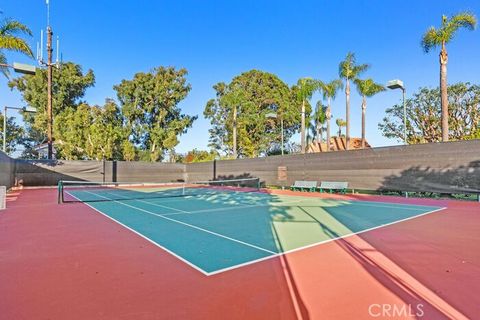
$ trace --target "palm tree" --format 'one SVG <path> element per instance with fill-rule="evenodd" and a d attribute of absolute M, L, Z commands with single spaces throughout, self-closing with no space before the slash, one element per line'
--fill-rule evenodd
<path fill-rule="evenodd" d="M 319 85 L 319 81 L 315 80 L 311 78 L 302 78 L 298 80 L 297 85 L 298 89 L 297 94 L 298 98 L 302 100 L 301 113 L 301 153 L 305 153 L 306 146 L 305 131 L 305 105 L 308 99 L 310 100 L 314 92 L 318 89 Z"/>
<path fill-rule="evenodd" d="M 32 33 L 28 27 L 24 25 L 17 21 L 10 19 L 5 19 L 0 22 L 0 70 L 7 78 L 9 74 L 7 66 L 7 60 L 4 51 L 5 50 L 13 51 L 22 53 L 30 57 L 34 57 L 31 49 L 25 40 L 17 36 L 21 34 L 32 36 Z"/>
<path fill-rule="evenodd" d="M 325 124 L 326 120 L 326 113 L 327 107 L 323 105 L 321 101 L 318 101 L 316 105 L 316 109 L 314 115 L 314 128 L 316 140 L 321 143 L 323 139 L 322 132 L 323 134 L 323 125 Z"/>
<path fill-rule="evenodd" d="M 326 130 L 327 138 L 326 136 L 327 142 L 327 151 L 330 151 L 330 130 L 331 108 L 331 101 L 334 100 L 338 91 L 343 88 L 343 84 L 341 80 L 337 79 L 338 80 L 333 80 L 327 83 L 323 83 L 322 86 L 323 98 L 328 100 L 327 101 L 327 107 L 325 112 L 326 118 L 326 122 L 327 126 Z"/>
<path fill-rule="evenodd" d="M 308 122 L 307 121 L 308 125 L 306 137 L 307 145 L 311 145 L 309 144 L 313 142 L 317 139 L 316 136 L 317 134 L 315 124 Z"/>
<path fill-rule="evenodd" d="M 450 19 L 444 15 L 442 17 L 442 24 L 440 28 L 430 27 L 425 33 L 422 38 L 421 44 L 425 52 L 427 53 L 432 49 L 441 46 L 441 50 L 439 55 L 440 69 L 441 108 L 442 141 L 448 141 L 448 104 L 447 81 L 447 70 L 448 56 L 446 48 L 446 44 L 450 42 L 459 28 L 465 28 L 470 30 L 474 30 L 477 23 L 477 19 L 473 14 L 466 12 L 452 16 Z"/>
<path fill-rule="evenodd" d="M 339 75 L 341 79 L 345 79 L 346 109 L 346 149 L 349 150 L 350 130 L 350 80 L 355 80 L 362 73 L 368 69 L 371 65 L 365 64 L 356 65 L 355 53 L 349 52 L 346 57 L 344 61 L 340 62 L 339 67 Z"/>
<path fill-rule="evenodd" d="M 385 87 L 381 85 L 376 83 L 370 78 L 365 80 L 357 79 L 354 81 L 358 92 L 362 97 L 362 148 L 365 148 L 365 118 L 367 103 L 367 97 L 371 97 L 376 94 L 380 92 L 385 90 Z"/>
<path fill-rule="evenodd" d="M 346 126 L 346 121 L 342 120 L 344 119 L 338 118 L 336 119 L 336 123 L 338 127 L 338 137 L 340 138 L 342 135 L 342 130 L 341 128 Z"/>

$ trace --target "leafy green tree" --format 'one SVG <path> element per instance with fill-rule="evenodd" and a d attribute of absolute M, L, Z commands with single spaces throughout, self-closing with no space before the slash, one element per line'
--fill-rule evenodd
<path fill-rule="evenodd" d="M 184 163 L 203 162 L 208 161 L 212 161 L 218 157 L 218 152 L 214 150 L 209 151 L 193 149 L 186 154 L 183 160 Z"/>
<path fill-rule="evenodd" d="M 430 27 L 425 33 L 422 38 L 421 45 L 426 53 L 427 53 L 434 48 L 441 46 L 441 50 L 439 55 L 440 69 L 440 79 L 441 99 L 442 109 L 441 107 L 442 123 L 442 141 L 448 141 L 449 137 L 449 112 L 447 86 L 447 70 L 448 56 L 446 48 L 446 44 L 452 40 L 456 32 L 461 28 L 465 28 L 470 30 L 474 30 L 477 23 L 477 19 L 472 13 L 464 12 L 453 16 L 449 18 L 443 14 L 442 19 L 442 24 L 440 28 Z"/>
<path fill-rule="evenodd" d="M 298 99 L 301 100 L 301 153 L 305 153 L 306 146 L 305 125 L 305 121 L 307 117 L 306 112 L 306 105 L 311 98 L 314 92 L 320 88 L 320 82 L 311 78 L 302 78 L 298 80 L 296 87 L 297 87 L 297 91 L 296 89 Z"/>
<path fill-rule="evenodd" d="M 339 74 L 340 78 L 345 80 L 346 109 L 346 149 L 349 150 L 350 132 L 350 80 L 354 81 L 356 79 L 371 66 L 367 64 L 357 64 L 355 54 L 351 52 L 349 52 L 346 57 L 339 65 Z"/>
<path fill-rule="evenodd" d="M 238 156 L 237 151 L 237 120 L 238 110 L 242 104 L 245 100 L 244 96 L 244 92 L 241 87 L 235 87 L 235 83 L 230 89 L 223 97 L 224 102 L 226 106 L 231 106 L 232 110 L 232 145 L 233 157 L 235 160 Z"/>
<path fill-rule="evenodd" d="M 178 136 L 186 132 L 198 117 L 182 114 L 178 105 L 188 94 L 191 88 L 186 79 L 187 69 L 176 69 L 172 67 L 158 67 L 147 73 L 138 73 L 130 80 L 124 80 L 118 85 L 114 86 L 125 120 L 125 125 L 131 133 L 131 142 L 143 151 L 140 158 L 145 159 L 148 155 L 148 160 L 155 161 L 163 159 L 167 152 L 173 149 L 179 143 Z"/>
<path fill-rule="evenodd" d="M 439 88 L 432 89 L 427 87 L 421 89 L 406 101 L 407 109 L 407 143 L 412 144 L 420 143 L 437 142 L 442 141 L 441 120 L 441 97 Z M 450 137 L 454 140 L 464 140 L 474 138 L 480 125 L 480 86 L 467 83 L 458 83 L 448 87 L 449 99 Z M 379 125 L 379 128 L 384 136 L 399 141 L 403 141 L 403 105 L 399 104 L 385 110 L 387 115 Z"/>
<path fill-rule="evenodd" d="M 480 139 L 480 126 L 478 127 L 469 135 L 465 136 L 465 140 L 469 140 Z"/>
<path fill-rule="evenodd" d="M 103 107 L 95 106 L 90 109 L 92 116 L 92 120 L 88 128 L 88 135 L 86 141 L 86 151 L 88 158 L 100 160 L 100 159 L 113 160 L 132 160 L 129 152 L 133 144 L 128 145 L 128 138 L 129 132 L 122 126 L 123 118 L 120 110 L 116 103 L 112 100 L 108 99 Z M 125 152 L 126 157 L 123 156 Z"/>
<path fill-rule="evenodd" d="M 55 132 L 56 140 L 57 157 L 70 160 L 80 159 L 111 160 L 133 160 L 135 157 L 135 147 L 127 142 L 129 133 L 122 125 L 123 119 L 119 108 L 113 100 L 107 99 L 105 106 L 90 106 L 86 104 L 79 105 L 76 109 L 72 108 L 68 108 L 59 114 L 54 128 Z"/>
<path fill-rule="evenodd" d="M 123 160 L 127 161 L 131 161 L 135 160 L 136 156 L 136 149 L 132 142 L 129 139 L 128 141 L 128 136 L 122 143 L 121 148 L 122 146 Z"/>
<path fill-rule="evenodd" d="M 357 79 L 354 81 L 358 92 L 362 97 L 362 148 L 365 148 L 365 144 L 366 136 L 365 132 L 366 130 L 366 126 L 365 122 L 367 103 L 367 97 L 372 97 L 380 92 L 385 91 L 385 87 L 381 85 L 376 83 L 370 78 L 365 80 Z"/>
<path fill-rule="evenodd" d="M 9 74 L 7 66 L 8 62 L 4 50 L 22 53 L 30 57 L 33 57 L 32 51 L 30 47 L 26 41 L 18 35 L 23 35 L 32 36 L 32 33 L 29 28 L 25 25 L 17 21 L 12 19 L 7 18 L 0 21 L 0 70 L 7 78 Z"/>
<path fill-rule="evenodd" d="M 24 130 L 20 126 L 16 124 L 13 117 L 7 117 L 6 128 L 7 135 L 6 142 L 6 153 L 11 154 L 17 150 L 17 146 L 23 143 Z M 3 129 L 4 121 L 4 116 L 0 111 L 0 144 L 3 148 L 3 137 L 4 127 Z"/>
<path fill-rule="evenodd" d="M 91 107 L 86 104 L 80 104 L 77 108 L 69 107 L 58 114 L 54 123 L 55 148 L 57 153 L 57 158 L 69 160 L 88 159 L 86 149 L 88 135 L 88 129 L 93 120 L 92 115 L 90 111 Z"/>
<path fill-rule="evenodd" d="M 327 83 L 321 83 L 321 90 L 323 94 L 323 98 L 327 100 L 327 108 L 325 112 L 327 128 L 326 129 L 327 151 L 330 151 L 330 122 L 332 114 L 331 113 L 331 103 L 335 98 L 339 90 L 343 89 L 343 84 L 341 80 L 337 79 L 331 81 Z"/>
<path fill-rule="evenodd" d="M 234 114 L 237 115 L 237 109 L 233 107 L 228 99 L 224 98 L 230 90 L 225 82 L 220 82 L 212 86 L 216 93 L 216 98 L 209 100 L 206 104 L 204 111 L 205 118 L 209 119 L 212 126 L 209 130 L 209 146 L 214 149 L 235 157 L 237 148 L 236 139 L 236 131 L 238 126 L 238 122 L 233 120 Z M 230 132 L 229 128 L 229 125 L 231 122 L 232 128 Z M 231 132 L 231 144 L 230 141 L 230 134 Z M 235 127 L 235 134 L 233 133 Z"/>
<path fill-rule="evenodd" d="M 207 102 L 204 112 L 205 117 L 210 120 L 212 127 L 209 131 L 210 135 L 210 146 L 216 150 L 229 154 L 234 154 L 234 126 L 238 132 L 237 143 L 237 151 L 240 156 L 254 157 L 266 152 L 274 144 L 279 144 L 281 139 L 279 122 L 282 121 L 284 125 L 284 134 L 287 140 L 297 129 L 300 116 L 298 109 L 298 101 L 296 97 L 296 92 L 290 90 L 288 86 L 275 75 L 257 70 L 252 70 L 236 76 L 229 84 L 221 82 L 214 85 L 216 97 Z M 268 113 L 275 113 L 277 117 L 277 122 L 267 118 Z"/>
<path fill-rule="evenodd" d="M 87 88 L 92 87 L 96 81 L 92 69 L 84 74 L 80 65 L 70 62 L 62 64 L 61 70 L 53 69 L 53 106 L 54 126 L 57 117 L 60 113 L 70 108 L 72 113 L 81 103 Z M 36 108 L 36 113 L 24 113 L 24 119 L 27 125 L 29 137 L 38 139 L 37 143 L 42 142 L 47 132 L 47 114 L 46 110 L 47 100 L 47 71 L 43 69 L 37 69 L 36 75 L 24 75 L 14 79 L 9 82 L 10 88 L 18 90 L 21 94 L 24 101 L 30 106 Z"/>
<path fill-rule="evenodd" d="M 338 118 L 336 119 L 336 123 L 338 127 L 338 137 L 342 137 L 342 127 L 345 127 L 346 125 L 346 121 L 342 120 L 344 119 Z"/>

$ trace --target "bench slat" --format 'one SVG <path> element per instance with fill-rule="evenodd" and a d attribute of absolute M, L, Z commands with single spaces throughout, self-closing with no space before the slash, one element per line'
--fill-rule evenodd
<path fill-rule="evenodd" d="M 320 185 L 320 188 L 327 189 L 347 189 L 348 187 L 348 182 L 338 182 L 326 181 L 322 181 Z"/>
<path fill-rule="evenodd" d="M 295 180 L 294 185 L 291 186 L 291 189 L 307 189 L 314 192 L 317 187 L 317 181 L 296 181 Z"/>

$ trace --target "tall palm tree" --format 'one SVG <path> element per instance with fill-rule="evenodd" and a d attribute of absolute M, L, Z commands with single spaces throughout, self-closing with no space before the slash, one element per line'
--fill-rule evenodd
<path fill-rule="evenodd" d="M 421 44 L 425 52 L 427 53 L 432 49 L 440 46 L 441 50 L 439 55 L 440 69 L 441 108 L 442 141 L 448 141 L 448 104 L 447 81 L 447 70 L 448 56 L 446 48 L 446 44 L 450 42 L 453 38 L 458 29 L 463 28 L 474 30 L 477 23 L 477 19 L 473 14 L 466 12 L 452 16 L 451 19 L 444 15 L 442 17 L 442 25 L 437 29 L 432 26 L 426 31 L 422 38 Z"/>
<path fill-rule="evenodd" d="M 7 66 L 7 59 L 4 50 L 19 52 L 24 54 L 30 57 L 34 57 L 31 49 L 25 40 L 19 37 L 18 35 L 27 35 L 31 36 L 33 34 L 28 27 L 17 21 L 10 19 L 5 19 L 0 22 L 0 70 L 7 78 L 9 74 Z"/>
<path fill-rule="evenodd" d="M 300 78 L 297 83 L 298 90 L 297 92 L 298 98 L 302 100 L 301 113 L 301 153 L 305 153 L 306 148 L 305 125 L 305 114 L 306 104 L 307 100 L 310 100 L 314 92 L 318 89 L 319 85 L 319 81 L 315 80 L 311 78 Z"/>
<path fill-rule="evenodd" d="M 354 83 L 355 83 L 358 92 L 362 97 L 362 148 L 365 148 L 365 130 L 366 132 L 365 120 L 367 104 L 367 97 L 372 97 L 380 92 L 385 90 L 385 87 L 381 85 L 376 83 L 370 78 L 369 79 L 363 80 L 359 79 L 355 79 Z"/>
<path fill-rule="evenodd" d="M 336 96 L 338 91 L 343 88 L 343 84 L 341 80 L 337 79 L 338 80 L 333 80 L 327 83 L 323 83 L 321 87 L 322 87 L 323 97 L 325 99 L 327 99 L 327 108 L 325 112 L 326 118 L 327 129 L 326 130 L 327 137 L 326 138 L 327 147 L 327 151 L 330 151 L 330 130 L 331 108 L 331 101 L 335 99 Z"/>
<path fill-rule="evenodd" d="M 309 145 L 317 139 L 316 136 L 317 134 L 315 124 L 311 123 L 312 122 L 307 122 L 307 130 L 306 137 L 307 145 Z"/>
<path fill-rule="evenodd" d="M 327 107 L 323 105 L 321 101 L 318 101 L 316 105 L 316 109 L 314 115 L 314 128 L 316 140 L 321 143 L 323 139 L 322 132 L 323 134 L 323 125 L 325 124 L 326 120 L 326 113 Z"/>
<path fill-rule="evenodd" d="M 342 127 L 345 127 L 346 125 L 346 121 L 342 120 L 344 119 L 338 118 L 336 119 L 336 123 L 338 127 L 338 137 L 341 138 L 342 134 Z"/>
<path fill-rule="evenodd" d="M 346 149 L 349 150 L 350 130 L 350 80 L 354 80 L 358 78 L 359 75 L 368 69 L 371 66 L 367 64 L 361 64 L 357 65 L 356 62 L 355 53 L 349 52 L 346 57 L 344 61 L 340 62 L 339 67 L 339 75 L 341 79 L 345 79 L 346 108 Z"/>

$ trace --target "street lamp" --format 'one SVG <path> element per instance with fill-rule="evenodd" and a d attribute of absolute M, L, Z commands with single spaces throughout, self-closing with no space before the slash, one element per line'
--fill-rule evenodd
<path fill-rule="evenodd" d="M 9 68 L 10 68 L 14 69 L 15 72 L 20 73 L 26 74 L 35 75 L 36 69 L 35 67 L 27 64 L 23 64 L 14 62 L 13 65 L 3 64 L 5 63 L 0 63 L 0 67 Z"/>
<path fill-rule="evenodd" d="M 397 80 L 392 80 L 387 82 L 387 88 L 392 89 L 401 89 L 403 94 L 403 115 L 404 129 L 403 136 L 404 144 L 407 144 L 406 127 L 406 102 L 405 98 L 406 94 L 406 89 L 404 85 L 403 81 L 396 79 Z"/>
<path fill-rule="evenodd" d="M 284 155 L 284 134 L 283 121 L 282 117 L 280 117 L 281 131 L 281 155 Z M 278 117 L 276 113 L 268 113 L 267 115 L 266 113 L 266 118 L 273 119 L 277 119 Z"/>
<path fill-rule="evenodd" d="M 7 111 L 8 109 L 15 110 L 19 110 L 25 112 L 35 113 L 36 111 L 36 109 L 32 107 L 25 107 L 21 108 L 17 107 L 9 107 L 5 106 L 4 109 L 3 129 L 3 152 L 6 153 L 6 145 L 7 125 Z"/>
<path fill-rule="evenodd" d="M 18 63 L 14 62 L 13 65 L 3 64 L 5 63 L 0 63 L 0 67 L 8 68 L 12 68 L 15 72 L 25 74 L 34 75 L 36 71 L 36 67 L 26 64 Z M 7 113 L 7 109 L 23 110 L 25 112 L 36 112 L 36 109 L 29 107 L 22 108 L 10 107 L 5 106 L 4 108 L 4 112 L 3 135 L 3 151 L 6 152 L 6 135 Z"/>

